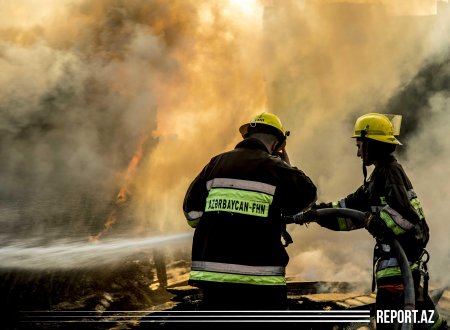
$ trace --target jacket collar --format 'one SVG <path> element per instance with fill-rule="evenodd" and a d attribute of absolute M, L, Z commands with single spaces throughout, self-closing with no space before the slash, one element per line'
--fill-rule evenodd
<path fill-rule="evenodd" d="M 390 154 L 383 157 L 376 161 L 378 162 L 378 163 L 376 167 L 386 165 L 397 161 L 395 157 L 391 154 Z"/>
<path fill-rule="evenodd" d="M 238 143 L 235 147 L 235 149 L 239 148 L 254 149 L 258 149 L 266 152 L 269 153 L 269 151 L 263 142 L 258 139 L 249 137 L 250 138 L 247 138 Z"/>

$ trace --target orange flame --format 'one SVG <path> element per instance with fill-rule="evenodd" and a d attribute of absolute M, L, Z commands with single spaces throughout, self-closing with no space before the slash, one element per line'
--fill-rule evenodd
<path fill-rule="evenodd" d="M 142 159 L 144 149 L 144 145 L 147 139 L 148 139 L 148 135 L 143 135 L 140 139 L 136 150 L 129 164 L 125 175 L 124 182 L 116 197 L 116 204 L 121 204 L 127 201 L 129 195 L 129 191 L 128 187 L 130 182 L 131 182 L 132 176 L 141 159 Z"/>
<path fill-rule="evenodd" d="M 116 208 L 112 210 L 112 211 L 107 219 L 104 224 L 104 229 L 94 236 L 90 236 L 89 239 L 90 242 L 97 242 L 101 236 L 109 230 L 116 221 L 117 217 L 117 212 Z"/>
<path fill-rule="evenodd" d="M 138 145 L 134 154 L 127 168 L 124 178 L 124 182 L 116 196 L 115 204 L 114 208 L 111 212 L 104 224 L 104 229 L 94 236 L 90 236 L 89 239 L 92 243 L 98 241 L 100 237 L 110 229 L 117 219 L 117 208 L 122 205 L 127 201 L 130 194 L 128 187 L 131 181 L 133 175 L 137 167 L 143 156 L 144 149 L 144 145 L 148 138 L 148 135 L 143 135 L 139 140 Z"/>

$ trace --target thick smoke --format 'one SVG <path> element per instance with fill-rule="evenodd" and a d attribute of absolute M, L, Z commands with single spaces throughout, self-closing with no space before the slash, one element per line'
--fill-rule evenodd
<path fill-rule="evenodd" d="M 444 284 L 448 284 L 448 270 L 441 270 L 440 260 L 447 264 L 449 249 L 442 246 L 448 233 L 441 221 L 445 214 L 446 184 L 429 174 L 430 168 L 438 168 L 441 174 L 449 169 L 445 154 L 447 138 L 432 126 L 445 127 L 448 102 L 448 70 L 449 44 L 444 42 L 449 11 L 448 4 L 434 3 L 437 13 L 417 16 L 393 15 L 391 12 L 402 13 L 385 6 L 368 2 L 348 3 L 338 2 L 332 3 L 304 2 L 304 6 L 289 5 L 271 7 L 273 19 L 267 27 L 269 42 L 277 46 L 270 48 L 277 57 L 269 66 L 272 78 L 270 99 L 272 108 L 289 119 L 288 124 L 295 127 L 289 146 L 295 163 L 304 168 L 318 185 L 320 201 L 330 201 L 339 199 L 354 191 L 362 182 L 361 162 L 356 158 L 356 149 L 351 136 L 354 120 L 364 112 L 401 113 L 404 118 L 401 139 L 405 145 L 399 151 L 400 160 L 407 170 L 424 205 L 431 230 L 429 249 L 432 254 L 432 278 Z M 291 229 L 296 242 L 291 249 L 292 259 L 288 270 L 301 278 L 313 279 L 317 278 L 345 280 L 349 278 L 369 282 L 371 278 L 373 238 L 365 231 L 343 233 L 329 232 L 313 224 L 307 229 L 295 227 Z M 410 8 L 406 13 L 420 13 L 424 8 Z M 429 196 L 436 196 L 431 205 Z M 424 149 L 431 154 L 424 157 Z"/>
<path fill-rule="evenodd" d="M 0 19 L 0 154 L 2 161 L 0 195 L 2 234 L 7 238 L 23 235 L 43 238 L 95 235 L 101 229 L 111 211 L 117 207 L 116 195 L 126 183 L 126 197 L 107 235 L 145 235 L 188 230 L 181 209 L 182 199 L 189 183 L 213 155 L 231 148 L 240 140 L 237 128 L 255 114 L 267 110 L 277 113 L 291 132 L 288 149 L 292 163 L 303 169 L 318 186 L 320 201 L 336 200 L 355 190 L 362 182 L 361 166 L 351 136 L 354 119 L 369 111 L 397 113 L 404 115 L 404 152 L 399 155 L 423 203 L 431 229 L 432 278 L 447 283 L 448 277 L 439 268 L 441 263 L 448 264 L 447 233 L 445 229 L 449 141 L 444 134 L 448 117 L 449 46 L 447 37 L 449 4 L 433 1 L 415 1 L 403 6 L 381 1 L 162 1 L 41 1 L 36 9 L 34 1 L 4 1 Z M 289 226 L 295 242 L 288 249 L 291 257 L 287 275 L 305 279 L 370 281 L 373 238 L 365 231 L 342 233 L 330 232 L 313 224 L 309 228 Z M 145 141 L 142 156 L 131 176 L 127 176 L 127 168 L 141 140 Z"/>
<path fill-rule="evenodd" d="M 446 223 L 450 209 L 445 201 L 450 197 L 446 179 L 449 175 L 450 161 L 449 155 L 450 147 L 450 142 L 445 131 L 450 123 L 450 45 L 445 45 L 442 53 L 437 53 L 430 57 L 412 78 L 404 83 L 400 89 L 386 104 L 386 112 L 404 115 L 401 137 L 408 142 L 401 150 L 401 158 L 408 162 L 404 164 L 415 180 L 415 189 L 420 192 L 422 202 L 425 206 L 426 214 L 431 230 L 431 240 L 429 247 L 431 254 L 433 270 L 432 276 L 438 282 L 450 285 L 449 271 L 450 257 L 449 246 L 441 243 L 448 241 L 449 232 Z M 446 18 L 450 12 L 447 5 L 446 12 Z M 437 23 L 442 30 L 444 26 Z"/>

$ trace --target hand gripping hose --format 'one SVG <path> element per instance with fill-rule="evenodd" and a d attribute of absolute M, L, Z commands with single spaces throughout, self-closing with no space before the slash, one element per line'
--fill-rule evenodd
<path fill-rule="evenodd" d="M 324 208 L 299 213 L 291 216 L 285 216 L 286 223 L 291 223 L 302 224 L 314 221 L 318 219 L 329 217 L 343 217 L 350 218 L 356 222 L 365 226 L 368 221 L 367 214 L 357 210 L 346 208 Z M 392 239 L 391 246 L 392 247 L 400 267 L 405 290 L 404 297 L 404 310 L 413 310 L 415 307 L 415 297 L 414 284 L 409 262 L 403 249 L 396 239 Z M 401 330 L 413 330 L 413 323 L 403 323 Z"/>

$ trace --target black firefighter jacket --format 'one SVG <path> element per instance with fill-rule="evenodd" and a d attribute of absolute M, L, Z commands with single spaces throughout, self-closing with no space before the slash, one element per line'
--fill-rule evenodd
<path fill-rule="evenodd" d="M 374 216 L 368 228 L 377 240 L 375 251 L 375 276 L 378 285 L 402 283 L 400 268 L 394 254 L 393 250 L 389 244 L 391 238 L 396 238 L 404 250 L 411 264 L 412 271 L 418 271 L 418 260 L 429 239 L 429 231 L 421 205 L 410 181 L 402 167 L 391 154 L 380 161 L 373 171 L 366 185 L 362 185 L 359 189 L 338 202 L 332 203 L 332 207 L 341 207 L 354 209 L 366 212 L 371 212 Z M 324 227 L 335 230 L 351 230 L 362 228 L 363 224 L 357 224 L 346 218 L 323 219 L 318 223 Z"/>
<path fill-rule="evenodd" d="M 195 230 L 192 249 L 192 266 L 190 276 L 190 282 L 206 281 L 263 285 L 285 285 L 285 268 L 289 261 L 289 257 L 281 240 L 281 236 L 285 226 L 282 220 L 282 215 L 291 215 L 306 209 L 316 201 L 316 187 L 302 171 L 289 165 L 276 156 L 271 155 L 263 143 L 253 138 L 248 138 L 238 143 L 235 149 L 218 155 L 212 158 L 190 185 L 184 199 L 183 209 L 188 222 Z"/>

